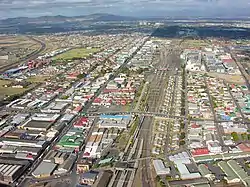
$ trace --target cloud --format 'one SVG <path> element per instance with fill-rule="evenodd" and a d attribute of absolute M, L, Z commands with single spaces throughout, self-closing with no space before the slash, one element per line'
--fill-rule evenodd
<path fill-rule="evenodd" d="M 47 11 L 55 15 L 59 14 L 66 15 L 79 15 L 93 13 L 103 12 L 126 15 L 142 15 L 146 16 L 151 14 L 159 16 L 162 15 L 166 16 L 171 15 L 185 14 L 190 15 L 228 14 L 228 15 L 249 14 L 250 17 L 250 10 L 248 14 L 247 8 L 250 8 L 249 0 L 179 0 L 0 0 L 0 16 L 3 17 L 28 16 L 35 16 L 44 15 Z"/>

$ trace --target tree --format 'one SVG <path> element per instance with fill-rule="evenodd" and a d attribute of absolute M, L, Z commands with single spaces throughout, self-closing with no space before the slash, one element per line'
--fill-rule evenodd
<path fill-rule="evenodd" d="M 248 133 L 243 133 L 242 135 L 241 133 L 242 140 L 247 140 L 248 139 L 247 134 Z"/>
<path fill-rule="evenodd" d="M 85 78 L 86 74 L 84 73 L 82 73 L 78 75 L 77 76 L 78 79 L 82 79 Z"/>
<path fill-rule="evenodd" d="M 231 135 L 234 141 L 239 141 L 239 137 L 237 133 L 236 132 L 232 132 Z"/>
<path fill-rule="evenodd" d="M 137 74 L 142 74 L 144 70 L 141 68 L 140 67 L 137 71 Z"/>
<path fill-rule="evenodd" d="M 160 181 L 161 178 L 157 175 L 156 177 L 156 181 Z"/>
<path fill-rule="evenodd" d="M 185 145 L 185 141 L 183 140 L 182 139 L 179 143 L 179 145 Z"/>
<path fill-rule="evenodd" d="M 184 139 L 185 137 L 185 133 L 183 131 L 180 136 L 181 139 Z"/>

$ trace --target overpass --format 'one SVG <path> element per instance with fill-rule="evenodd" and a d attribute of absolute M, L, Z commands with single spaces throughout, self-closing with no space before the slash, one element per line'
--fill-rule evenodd
<path fill-rule="evenodd" d="M 111 111 L 109 112 L 95 112 L 87 113 L 87 116 L 92 117 L 99 117 L 101 115 L 134 115 L 150 117 L 160 117 L 168 119 L 183 119 L 186 117 L 182 116 L 170 116 L 166 113 L 149 112 L 143 111 L 133 111 L 129 112 L 115 111 Z"/>

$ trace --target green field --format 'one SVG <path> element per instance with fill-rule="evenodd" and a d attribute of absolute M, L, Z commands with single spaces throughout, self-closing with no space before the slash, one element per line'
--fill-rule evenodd
<path fill-rule="evenodd" d="M 34 84 L 29 85 L 27 88 L 16 88 L 8 87 L 4 87 L 4 85 L 11 83 L 11 81 L 5 80 L 0 79 L 0 100 L 3 99 L 4 99 L 4 97 L 8 95 L 9 96 L 19 94 L 21 94 L 27 90 L 28 90 L 35 86 Z"/>
<path fill-rule="evenodd" d="M 47 78 L 48 80 L 49 76 L 31 76 L 33 77 L 29 77 L 27 80 L 28 82 L 35 83 L 39 83 L 44 82 Z"/>
<path fill-rule="evenodd" d="M 73 49 L 61 54 L 54 57 L 53 60 L 60 60 L 58 59 L 64 60 L 68 60 L 84 58 L 88 57 L 91 54 L 99 51 L 99 48 L 76 48 L 78 49 Z"/>

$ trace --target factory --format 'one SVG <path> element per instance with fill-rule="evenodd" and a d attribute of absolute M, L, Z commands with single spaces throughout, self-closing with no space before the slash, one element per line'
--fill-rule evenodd
<path fill-rule="evenodd" d="M 153 165 L 155 169 L 157 175 L 169 175 L 170 173 L 170 169 L 169 167 L 165 167 L 165 166 L 162 160 L 156 159 L 158 160 L 153 160 Z"/>
<path fill-rule="evenodd" d="M 126 129 L 131 119 L 131 116 L 125 115 L 101 115 L 100 118 L 99 124 L 99 128 L 113 128 Z"/>
<path fill-rule="evenodd" d="M 23 160 L 9 158 L 3 159 L 5 158 L 1 158 L 0 161 L 0 183 L 9 184 L 10 184 L 17 180 L 24 172 L 29 166 L 30 164 L 30 162 Z"/>
<path fill-rule="evenodd" d="M 32 175 L 36 178 L 45 178 L 51 176 L 56 168 L 57 164 L 56 164 L 49 162 L 42 161 L 40 165 L 39 163 L 39 165 L 32 173 Z"/>
<path fill-rule="evenodd" d="M 60 114 L 42 114 L 44 113 L 38 114 L 39 113 L 35 114 L 28 120 L 22 125 L 19 126 L 19 128 L 21 128 L 29 130 L 46 131 L 51 127 L 60 116 Z"/>

